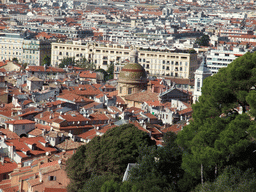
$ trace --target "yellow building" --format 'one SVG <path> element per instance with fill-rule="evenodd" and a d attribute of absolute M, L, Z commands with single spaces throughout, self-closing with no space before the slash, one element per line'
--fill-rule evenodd
<path fill-rule="evenodd" d="M 123 65 L 120 64 L 130 61 L 130 56 L 133 50 L 136 49 L 138 53 L 138 62 L 145 70 L 148 75 L 155 76 L 166 76 L 184 78 L 193 78 L 193 74 L 195 70 L 199 67 L 197 59 L 197 53 L 193 53 L 188 51 L 178 51 L 167 49 L 153 48 L 137 47 L 133 47 L 129 45 L 108 44 L 92 43 L 84 43 L 80 41 L 75 41 L 67 43 L 52 43 L 51 65 L 58 66 L 61 62 L 63 58 L 68 57 L 74 57 L 76 61 L 82 58 L 86 58 L 90 62 L 94 62 L 96 69 L 101 68 L 106 70 L 112 63 L 116 65 L 114 74 L 117 79 Z"/>

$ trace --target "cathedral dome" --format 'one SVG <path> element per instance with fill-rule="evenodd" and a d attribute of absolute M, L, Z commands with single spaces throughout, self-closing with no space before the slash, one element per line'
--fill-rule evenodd
<path fill-rule="evenodd" d="M 147 80 L 147 74 L 144 68 L 139 64 L 134 63 L 130 63 L 130 64 L 125 65 L 122 69 L 119 75 L 119 82 L 129 82 L 146 82 Z"/>

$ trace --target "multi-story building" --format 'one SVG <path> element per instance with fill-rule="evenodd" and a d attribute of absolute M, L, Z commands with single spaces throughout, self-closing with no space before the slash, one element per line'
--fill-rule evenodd
<path fill-rule="evenodd" d="M 147 73 L 148 74 L 154 76 L 167 76 L 183 78 L 193 78 L 193 73 L 198 67 L 197 54 L 195 53 L 189 53 L 189 51 L 181 51 L 183 52 L 168 50 L 170 49 L 155 49 L 147 48 L 149 49 L 139 48 L 139 54 L 138 56 L 139 60 L 139 64 L 141 64 L 145 69 Z"/>
<path fill-rule="evenodd" d="M 129 54 L 131 50 L 131 46 L 112 44 L 113 45 L 94 43 L 87 43 L 79 41 L 72 41 L 74 42 L 60 43 L 52 43 L 52 45 L 51 64 L 54 66 L 58 66 L 65 57 L 74 57 L 76 61 L 80 60 L 82 58 L 86 58 L 88 62 L 92 62 L 94 63 L 96 68 L 101 68 L 106 70 L 111 63 L 120 63 L 125 60 L 129 58 Z"/>
<path fill-rule="evenodd" d="M 168 76 L 184 78 L 192 78 L 194 71 L 198 68 L 197 53 L 189 53 L 189 51 L 179 51 L 171 50 L 166 48 L 162 49 L 156 48 L 148 48 L 138 47 L 134 48 L 129 45 L 108 44 L 90 43 L 83 43 L 80 41 L 75 41 L 71 43 L 52 43 L 52 47 L 51 64 L 57 66 L 61 63 L 62 59 L 66 57 L 74 57 L 76 61 L 84 57 L 90 62 L 93 62 L 97 68 L 101 68 L 106 70 L 111 63 L 115 64 L 114 78 L 118 78 L 118 73 L 120 72 L 123 65 L 120 64 L 129 62 L 130 58 L 130 54 L 133 49 L 138 49 L 138 63 L 142 65 L 146 69 L 147 74 L 155 76 Z"/>
<path fill-rule="evenodd" d="M 20 63 L 22 60 L 22 56 L 23 52 L 22 47 L 24 39 L 19 36 L 21 35 L 13 33 L 11 34 L 1 34 L 0 37 L 0 60 L 8 60 L 10 61 L 14 59 L 15 57 Z"/>
<path fill-rule="evenodd" d="M 20 36 L 20 34 L 11 33 L 7 34 L 1 34 L 0 37 L 0 60 L 7 60 L 12 61 L 15 57 L 19 63 L 26 63 L 30 65 L 37 65 L 37 66 L 41 65 L 44 57 L 46 55 L 50 56 L 51 54 L 51 42 L 46 40 L 25 39 Z"/>
<path fill-rule="evenodd" d="M 245 54 L 246 52 L 244 49 L 240 48 L 233 48 L 233 50 L 228 50 L 224 49 L 224 47 L 219 48 L 221 49 L 215 50 L 211 50 L 209 54 L 207 56 L 207 63 L 206 61 L 207 66 L 213 74 L 217 73 L 220 68 L 223 68 L 228 66 L 228 64 L 229 64 L 238 57 L 239 57 Z"/>
<path fill-rule="evenodd" d="M 22 63 L 26 63 L 30 65 L 34 65 L 39 66 L 43 63 L 43 60 L 44 56 L 48 55 L 49 57 L 51 54 L 51 42 L 46 40 L 34 40 L 28 39 L 30 40 L 24 39 L 22 47 L 23 49 L 23 54 Z"/>

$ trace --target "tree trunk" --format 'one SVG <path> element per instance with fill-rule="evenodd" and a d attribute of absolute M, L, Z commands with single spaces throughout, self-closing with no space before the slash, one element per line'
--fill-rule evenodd
<path fill-rule="evenodd" d="M 217 177 L 217 163 L 215 166 L 215 180 Z"/>
<path fill-rule="evenodd" d="M 204 182 L 203 179 L 203 164 L 201 164 L 201 182 L 202 186 Z"/>

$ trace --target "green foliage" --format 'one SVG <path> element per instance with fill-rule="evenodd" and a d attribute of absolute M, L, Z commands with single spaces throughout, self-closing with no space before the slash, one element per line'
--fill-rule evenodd
<path fill-rule="evenodd" d="M 68 191 L 77 191 L 82 188 L 84 184 L 84 180 L 87 178 L 89 178 L 89 175 L 84 165 L 86 156 L 85 155 L 86 147 L 87 146 L 83 145 L 82 146 L 78 148 L 75 154 L 69 159 L 68 158 L 66 170 L 68 176 L 71 180 L 70 184 L 68 186 Z"/>
<path fill-rule="evenodd" d="M 18 59 L 16 57 L 12 59 L 13 62 L 18 63 Z"/>
<path fill-rule="evenodd" d="M 203 35 L 203 36 L 197 39 L 195 43 L 201 46 L 209 46 L 209 43 L 210 39 L 208 35 Z"/>
<path fill-rule="evenodd" d="M 75 58 L 73 57 L 65 57 L 65 59 L 64 57 L 59 65 L 60 68 L 64 68 L 68 66 L 74 66 L 75 64 Z"/>
<path fill-rule="evenodd" d="M 241 170 L 237 168 L 233 167 L 227 167 L 221 175 L 215 181 L 211 183 L 211 182 L 204 183 L 204 185 L 201 185 L 201 184 L 196 187 L 195 191 L 200 192 L 226 192 L 233 191 L 231 192 L 251 191 L 255 191 L 256 187 L 255 177 L 256 175 L 252 169 L 249 169 L 244 172 Z"/>
<path fill-rule="evenodd" d="M 125 182 L 124 181 L 120 187 L 120 192 L 131 192 L 132 190 L 132 184 L 130 182 L 126 181 Z"/>
<path fill-rule="evenodd" d="M 107 76 L 106 79 L 107 80 L 113 79 L 114 75 L 114 65 L 115 64 L 111 63 L 108 68 L 106 72 L 109 74 Z"/>
<path fill-rule="evenodd" d="M 178 134 L 177 142 L 184 150 L 182 161 L 182 167 L 185 171 L 184 178 L 177 183 L 183 183 L 185 187 L 190 185 L 186 183 L 192 183 L 200 181 L 201 173 L 201 163 L 203 166 L 203 177 L 204 181 L 213 181 L 217 175 L 222 172 L 222 167 L 229 165 L 236 166 L 243 169 L 250 167 L 255 167 L 252 160 L 255 156 L 253 152 L 255 149 L 254 139 L 256 135 L 255 122 L 251 120 L 250 116 L 255 117 L 255 109 L 256 105 L 255 101 L 256 95 L 256 91 L 252 89 L 256 83 L 256 53 L 246 53 L 244 56 L 237 59 L 214 75 L 205 79 L 202 88 L 202 95 L 197 103 L 192 105 L 193 111 L 193 121 Z M 240 105 L 244 114 L 238 114 L 236 108 Z M 245 113 L 246 109 L 250 105 L 251 110 L 249 113 Z M 190 175 L 193 179 L 187 179 Z"/>
<path fill-rule="evenodd" d="M 120 183 L 118 183 L 113 180 L 109 180 L 105 182 L 101 187 L 101 192 L 118 192 L 120 187 L 119 184 Z"/>
<path fill-rule="evenodd" d="M 51 57 L 47 55 L 45 55 L 42 62 L 42 65 L 45 65 L 50 66 L 51 62 Z"/>
<path fill-rule="evenodd" d="M 146 191 L 154 189 L 157 191 L 160 189 L 168 191 L 176 189 L 177 191 L 177 186 L 176 184 L 182 174 L 182 170 L 180 169 L 182 152 L 175 142 L 176 136 L 175 134 L 170 132 L 165 137 L 165 146 L 157 148 L 156 146 L 143 147 L 140 151 L 140 155 L 138 158 L 138 165 L 130 171 L 130 176 L 129 181 L 134 185 L 141 191 Z"/>
<path fill-rule="evenodd" d="M 79 192 L 97 192 L 101 191 L 101 188 L 103 184 L 107 181 L 116 180 L 118 176 L 109 174 L 99 175 L 92 174 L 89 179 L 87 179 L 82 188 L 82 189 L 79 190 Z"/>
<path fill-rule="evenodd" d="M 75 64 L 77 67 L 84 68 L 88 70 L 94 70 L 96 68 L 94 63 L 90 62 L 89 63 L 85 57 L 82 58 L 79 59 L 81 60 L 76 61 Z"/>
<path fill-rule="evenodd" d="M 91 140 L 86 146 L 82 146 L 78 148 L 77 152 L 68 160 L 66 169 L 68 176 L 71 180 L 69 187 L 68 186 L 69 191 L 78 191 L 78 189 L 82 189 L 85 184 L 90 177 L 91 179 L 91 175 L 104 175 L 106 174 L 115 175 L 118 177 L 123 177 L 123 175 L 128 163 L 135 163 L 136 159 L 139 155 L 139 147 L 142 146 L 154 145 L 155 144 L 146 133 L 140 130 L 133 125 L 127 124 L 112 129 L 107 131 L 102 137 L 96 137 Z"/>

